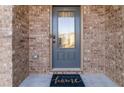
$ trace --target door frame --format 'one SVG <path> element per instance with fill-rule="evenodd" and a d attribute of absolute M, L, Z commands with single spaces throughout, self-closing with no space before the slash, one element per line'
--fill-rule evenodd
<path fill-rule="evenodd" d="M 53 16 L 52 17 L 53 13 L 52 15 L 53 11 L 53 7 L 55 6 L 50 5 L 50 34 L 49 32 L 50 40 L 50 48 L 49 52 L 50 50 L 50 55 L 49 62 L 50 66 L 48 67 L 50 67 L 50 71 L 53 71 L 51 72 L 56 71 L 79 71 L 83 72 L 83 6 L 82 5 L 77 7 L 81 8 L 80 9 L 80 21 L 81 19 L 80 24 L 80 68 L 78 69 L 66 68 L 62 68 L 56 69 L 52 67 L 53 62 L 52 61 L 52 55 L 53 57 L 52 53 L 53 55 L 52 50 L 53 52 L 52 40 L 51 36 L 53 32 L 53 26 L 52 28 L 53 23 L 52 25 L 53 18 L 52 20 Z M 59 6 L 64 7 L 64 6 L 67 7 L 73 7 L 71 5 L 69 6 L 63 5 L 65 6 L 61 5 Z"/>

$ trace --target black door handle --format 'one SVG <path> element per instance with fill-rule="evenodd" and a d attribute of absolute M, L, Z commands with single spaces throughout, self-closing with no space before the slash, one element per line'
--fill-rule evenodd
<path fill-rule="evenodd" d="M 49 34 L 50 38 L 55 39 L 55 35 L 50 34 L 50 36 Z"/>
<path fill-rule="evenodd" d="M 55 43 L 55 35 L 52 35 L 53 43 Z"/>
<path fill-rule="evenodd" d="M 55 35 L 50 34 L 50 38 L 52 38 L 52 43 L 55 43 Z"/>

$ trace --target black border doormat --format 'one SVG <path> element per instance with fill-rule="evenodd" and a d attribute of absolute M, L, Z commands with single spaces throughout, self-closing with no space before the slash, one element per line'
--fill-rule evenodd
<path fill-rule="evenodd" d="M 53 74 L 50 85 L 50 87 L 85 87 L 85 86 L 79 74 Z"/>

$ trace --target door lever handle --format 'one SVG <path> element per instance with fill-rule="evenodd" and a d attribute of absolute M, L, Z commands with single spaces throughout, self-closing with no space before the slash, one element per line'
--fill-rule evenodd
<path fill-rule="evenodd" d="M 50 34 L 51 35 L 49 35 L 51 39 L 52 37 L 52 43 L 55 43 L 55 35 Z"/>
<path fill-rule="evenodd" d="M 55 39 L 55 35 L 50 34 L 50 36 L 49 34 L 50 38 Z"/>
<path fill-rule="evenodd" d="M 53 43 L 55 43 L 55 35 L 53 35 L 52 38 L 53 39 Z"/>

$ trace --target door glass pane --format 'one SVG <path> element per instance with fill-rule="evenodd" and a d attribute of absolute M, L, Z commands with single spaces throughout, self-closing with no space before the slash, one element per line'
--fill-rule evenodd
<path fill-rule="evenodd" d="M 58 39 L 59 48 L 74 48 L 75 46 L 75 33 L 74 35 L 75 31 L 75 30 L 74 26 L 75 28 L 74 23 L 74 12 L 58 12 L 58 37 L 59 41 Z"/>

